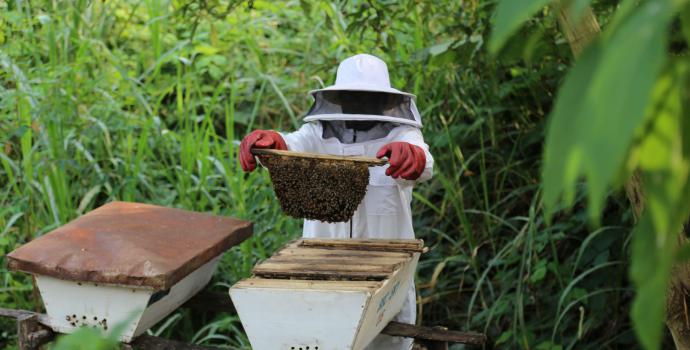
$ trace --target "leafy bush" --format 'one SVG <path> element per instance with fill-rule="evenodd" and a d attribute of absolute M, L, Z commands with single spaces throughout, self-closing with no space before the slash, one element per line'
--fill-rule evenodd
<path fill-rule="evenodd" d="M 688 103 L 687 83 L 690 76 L 687 61 L 676 56 L 673 39 L 686 48 L 690 37 L 690 3 L 686 1 L 661 1 L 623 2 L 602 34 L 591 43 L 566 77 L 556 100 L 546 138 L 543 176 L 545 205 L 552 209 L 560 199 L 561 194 L 566 205 L 572 204 L 579 176 L 585 177 L 588 185 L 588 212 L 592 221 L 597 221 L 610 186 L 622 187 L 624 181 L 633 181 L 633 191 L 640 194 L 631 200 L 639 207 L 645 206 L 633 237 L 631 276 L 637 288 L 632 314 L 637 335 L 646 349 L 658 349 L 662 339 L 662 325 L 667 307 L 666 300 L 673 264 L 681 260 L 677 233 L 681 232 L 690 208 L 687 198 L 690 194 L 687 116 L 684 107 Z M 532 13 L 551 1 L 529 0 L 518 6 L 512 1 L 501 1 L 497 13 L 496 29 L 491 46 L 496 50 L 512 31 Z M 573 22 L 577 22 L 589 1 L 561 3 Z M 680 26 L 668 30 L 674 20 L 679 17 Z M 636 169 L 640 172 L 631 180 Z"/>

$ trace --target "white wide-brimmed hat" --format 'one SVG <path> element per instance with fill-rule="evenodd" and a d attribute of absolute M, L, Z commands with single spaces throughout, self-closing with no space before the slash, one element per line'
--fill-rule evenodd
<path fill-rule="evenodd" d="M 367 54 L 358 54 L 342 61 L 339 66 L 337 71 L 335 84 L 326 88 L 309 91 L 312 95 L 321 91 L 332 91 L 336 90 L 343 91 L 359 91 L 382 92 L 409 96 L 415 99 L 415 95 L 405 92 L 399 90 L 391 87 L 387 65 L 384 61 L 375 56 Z"/>
<path fill-rule="evenodd" d="M 366 54 L 358 54 L 342 61 L 338 67 L 335 84 L 326 88 L 309 91 L 316 101 L 304 119 L 305 121 L 326 120 L 373 120 L 398 123 L 421 127 L 421 119 L 415 103 L 415 95 L 391 87 L 387 65 L 384 61 L 372 55 Z M 394 95 L 380 114 L 354 114 L 344 112 L 338 101 L 327 97 L 341 91 L 369 92 L 390 94 Z"/>

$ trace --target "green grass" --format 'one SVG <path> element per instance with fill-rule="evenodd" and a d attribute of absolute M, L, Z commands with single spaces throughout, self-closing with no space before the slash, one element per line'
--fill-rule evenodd
<path fill-rule="evenodd" d="M 627 278 L 629 214 L 625 200 L 611 197 L 600 229 L 588 228 L 582 197 L 570 212 L 561 212 L 547 225 L 542 211 L 539 176 L 544 120 L 571 54 L 548 16 L 527 26 L 541 31 L 539 60 L 526 61 L 519 43 L 495 60 L 484 51 L 493 2 L 399 2 L 255 1 L 249 10 L 246 2 L 78 1 L 0 2 L 0 253 L 4 253 L 110 200 L 139 201 L 254 220 L 255 237 L 226 253 L 210 287 L 222 291 L 249 273 L 253 264 L 301 233 L 300 222 L 282 215 L 265 171 L 243 174 L 236 159 L 240 138 L 253 128 L 294 129 L 311 103 L 306 92 L 332 82 L 338 61 L 352 54 L 368 51 L 387 60 L 394 86 L 417 94 L 425 125 L 424 134 L 436 159 L 435 178 L 416 190 L 413 208 L 416 233 L 433 249 L 421 259 L 418 274 L 420 323 L 486 332 L 499 348 L 549 349 L 630 348 L 637 346 L 627 317 L 631 293 Z M 236 317 L 179 310 L 151 330 L 155 334 L 181 340 L 235 348 L 250 348 Z M 1 264 L 0 305 L 33 309 L 39 307 L 27 275 L 7 271 Z M 1 321 L 0 344 L 14 344 L 14 324 Z M 530 31 L 515 39 L 525 41 Z"/>

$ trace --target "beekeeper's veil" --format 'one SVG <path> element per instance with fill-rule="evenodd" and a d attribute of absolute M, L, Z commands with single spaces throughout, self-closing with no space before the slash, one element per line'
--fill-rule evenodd
<path fill-rule="evenodd" d="M 415 104 L 415 96 L 398 90 L 391 87 L 386 63 L 377 57 L 366 54 L 359 54 L 346 59 L 340 63 L 337 72 L 336 81 L 334 85 L 310 92 L 315 100 L 313 105 L 305 117 L 305 121 L 323 120 L 327 121 L 340 120 L 381 121 L 412 125 L 421 128 L 421 118 Z"/>

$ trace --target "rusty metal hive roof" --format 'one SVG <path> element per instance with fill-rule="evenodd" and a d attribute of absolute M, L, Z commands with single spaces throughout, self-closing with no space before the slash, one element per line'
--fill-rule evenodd
<path fill-rule="evenodd" d="M 252 222 L 145 204 L 124 202 L 112 202 L 90 212 L 53 231 L 34 240 L 16 249 L 7 256 L 10 269 L 62 279 L 134 286 L 147 286 L 156 289 L 168 289 L 184 277 L 224 251 L 250 237 L 252 233 Z"/>

